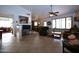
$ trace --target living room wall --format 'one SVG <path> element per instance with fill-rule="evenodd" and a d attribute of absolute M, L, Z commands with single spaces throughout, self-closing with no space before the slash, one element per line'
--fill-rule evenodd
<path fill-rule="evenodd" d="M 0 16 L 3 17 L 9 17 L 13 18 L 13 28 L 14 32 L 13 32 L 15 36 L 16 34 L 16 24 L 17 26 L 16 20 L 19 24 L 19 16 L 25 16 L 29 17 L 29 19 L 28 24 L 31 25 L 31 12 L 27 10 L 26 10 L 21 7 L 17 5 L 0 5 Z"/>
<path fill-rule="evenodd" d="M 65 17 L 71 16 L 72 18 L 72 26 L 77 25 L 78 28 L 79 26 L 79 22 L 75 22 L 74 19 L 75 13 L 71 13 L 62 15 L 58 16 L 55 16 L 51 18 L 51 20 L 50 19 L 46 19 L 46 21 L 51 21 L 52 23 L 53 18 L 54 19 Z M 55 32 L 56 31 L 61 31 L 61 32 L 66 30 L 62 29 L 54 29 Z M 52 27 L 52 25 L 48 26 L 52 29 L 50 30 L 53 30 Z"/>

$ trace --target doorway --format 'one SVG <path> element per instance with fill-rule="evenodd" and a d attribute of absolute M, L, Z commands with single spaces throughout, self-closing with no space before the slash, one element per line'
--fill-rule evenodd
<path fill-rule="evenodd" d="M 39 30 L 39 28 L 40 22 L 36 21 L 32 21 L 32 30 L 38 32 Z"/>

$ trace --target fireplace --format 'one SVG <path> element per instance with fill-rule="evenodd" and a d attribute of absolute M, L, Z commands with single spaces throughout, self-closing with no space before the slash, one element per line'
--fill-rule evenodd
<path fill-rule="evenodd" d="M 31 25 L 22 25 L 22 36 L 29 34 L 29 33 L 31 29 Z"/>

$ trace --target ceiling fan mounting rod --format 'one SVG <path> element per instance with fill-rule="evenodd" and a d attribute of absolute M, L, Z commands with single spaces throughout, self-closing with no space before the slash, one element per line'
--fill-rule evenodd
<path fill-rule="evenodd" d="M 52 11 L 52 5 L 50 5 L 51 9 L 51 13 Z"/>

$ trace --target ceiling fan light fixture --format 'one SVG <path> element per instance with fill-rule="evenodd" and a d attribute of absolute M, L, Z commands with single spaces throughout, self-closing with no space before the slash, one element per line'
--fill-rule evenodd
<path fill-rule="evenodd" d="M 49 14 L 49 17 L 55 16 L 53 14 Z"/>
<path fill-rule="evenodd" d="M 50 14 L 49 16 L 51 17 L 55 15 Z"/>
<path fill-rule="evenodd" d="M 56 16 L 58 15 L 56 14 L 60 12 L 53 12 L 52 9 L 52 5 L 49 7 L 51 7 L 51 11 L 49 13 L 49 17 Z"/>
<path fill-rule="evenodd" d="M 56 15 L 52 12 L 49 12 L 49 16 L 51 17 Z"/>

